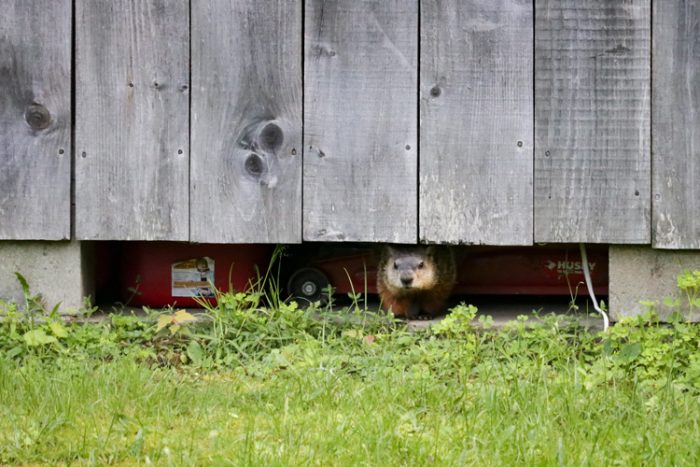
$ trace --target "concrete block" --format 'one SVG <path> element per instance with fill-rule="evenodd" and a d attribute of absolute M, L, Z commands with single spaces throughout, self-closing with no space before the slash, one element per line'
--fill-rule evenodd
<path fill-rule="evenodd" d="M 677 288 L 677 276 L 687 270 L 700 270 L 700 250 L 661 250 L 653 249 L 649 246 L 617 246 L 611 245 L 609 249 L 609 286 L 610 290 L 609 301 L 611 320 L 618 320 L 623 317 L 635 315 L 645 312 L 648 308 L 639 301 L 655 301 L 660 303 L 655 308 L 662 318 L 667 316 L 675 310 L 671 307 L 663 304 L 664 299 L 668 297 L 681 300 L 680 312 L 693 321 L 700 321 L 700 312 L 690 313 L 685 295 Z"/>
<path fill-rule="evenodd" d="M 89 295 L 94 297 L 94 261 L 93 246 L 90 242 L 68 241 L 0 241 L 0 299 L 23 304 L 24 300 L 21 286 L 17 280 L 15 272 L 21 273 L 26 279 L 33 294 L 41 294 L 45 305 L 50 309 L 56 304 L 61 303 L 61 313 L 75 312 L 82 306 L 84 297 Z"/>

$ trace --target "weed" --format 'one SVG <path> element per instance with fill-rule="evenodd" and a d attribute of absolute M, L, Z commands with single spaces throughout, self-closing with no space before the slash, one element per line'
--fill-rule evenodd
<path fill-rule="evenodd" d="M 692 310 L 700 309 L 700 270 L 694 271 L 685 271 L 677 277 L 677 284 L 679 289 L 685 293 L 690 313 L 694 311 Z"/>
<path fill-rule="evenodd" d="M 451 338 L 460 337 L 473 332 L 472 323 L 476 316 L 478 310 L 475 306 L 462 303 L 452 309 L 450 313 L 441 321 L 432 326 L 432 330 L 436 335 Z"/>

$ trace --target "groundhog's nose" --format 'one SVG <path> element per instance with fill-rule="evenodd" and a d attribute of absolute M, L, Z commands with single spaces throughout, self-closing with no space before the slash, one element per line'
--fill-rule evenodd
<path fill-rule="evenodd" d="M 407 287 L 411 285 L 413 280 L 413 277 L 409 276 L 401 276 L 400 280 L 403 285 L 403 286 Z"/>

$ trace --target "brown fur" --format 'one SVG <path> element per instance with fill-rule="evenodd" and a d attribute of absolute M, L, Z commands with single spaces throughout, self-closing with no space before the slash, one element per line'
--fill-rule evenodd
<path fill-rule="evenodd" d="M 382 251 L 377 274 L 377 287 L 384 309 L 393 312 L 394 316 L 414 319 L 425 315 L 432 317 L 442 312 L 446 301 L 453 289 L 456 281 L 456 263 L 454 253 L 449 247 L 437 246 L 405 246 L 399 247 L 385 246 Z"/>

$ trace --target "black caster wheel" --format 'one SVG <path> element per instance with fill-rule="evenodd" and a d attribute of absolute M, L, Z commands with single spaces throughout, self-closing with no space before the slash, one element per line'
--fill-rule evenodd
<path fill-rule="evenodd" d="M 324 273 L 317 269 L 311 268 L 302 268 L 293 273 L 288 282 L 288 292 L 302 305 L 318 302 L 325 303 L 328 299 L 327 288 L 330 284 L 328 279 Z"/>

